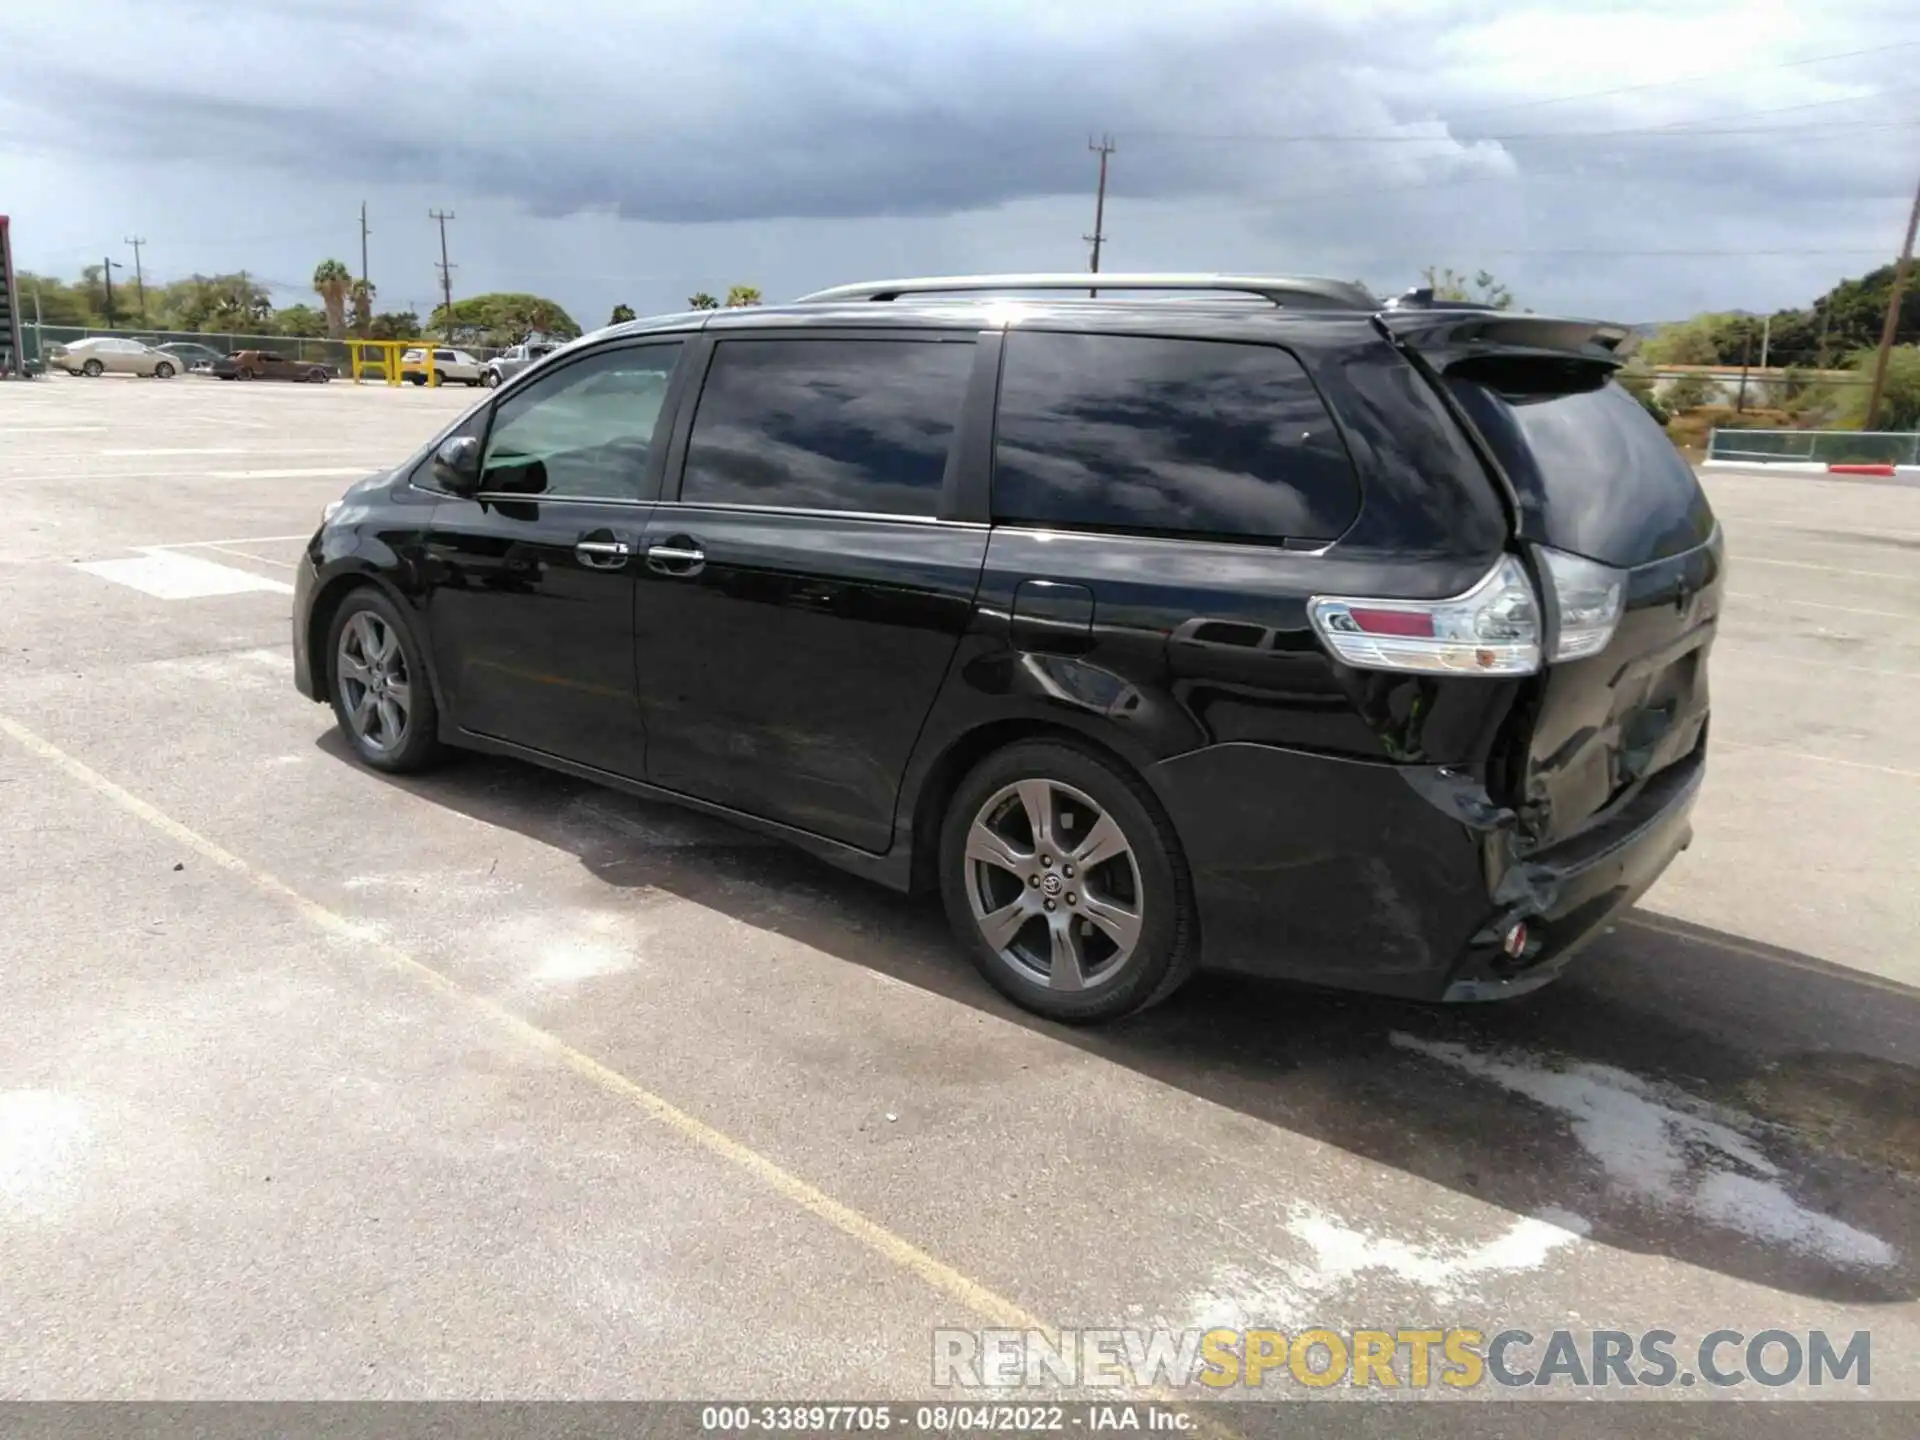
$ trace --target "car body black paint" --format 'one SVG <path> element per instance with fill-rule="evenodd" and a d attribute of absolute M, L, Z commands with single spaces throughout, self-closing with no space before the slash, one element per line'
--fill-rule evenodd
<path fill-rule="evenodd" d="M 1358 670 L 1333 660 L 1307 623 L 1306 602 L 1316 593 L 1441 598 L 1470 588 L 1503 552 L 1546 537 L 1535 522 L 1554 507 L 1510 503 L 1509 490 L 1549 484 L 1503 453 L 1512 394 L 1461 397 L 1447 366 L 1511 348 L 1598 365 L 1582 330 L 1524 332 L 1525 346 L 1466 320 L 1279 311 L 1249 306 L 1022 303 L 1017 320 L 983 303 L 898 302 L 666 317 L 590 336 L 506 385 L 442 435 L 475 423 L 568 356 L 670 335 L 687 342 L 640 494 L 620 519 L 637 536 L 631 571 L 630 728 L 584 729 L 560 685 L 528 692 L 535 714 L 477 732 L 434 633 L 456 581 L 432 541 L 446 533 L 423 449 L 389 476 L 359 488 L 311 544 L 296 590 L 296 683 L 323 697 L 325 659 L 305 653 L 316 617 L 340 585 L 375 580 L 400 597 L 432 646 L 445 737 L 726 815 L 882 881 L 906 886 L 953 767 L 979 738 L 1043 730 L 1080 736 L 1129 766 L 1161 801 L 1193 875 L 1207 965 L 1413 996 L 1474 998 L 1522 992 L 1555 973 L 1608 914 L 1641 892 L 1689 838 L 1687 818 L 1704 764 L 1707 656 L 1716 626 L 1725 557 L 1703 501 L 1669 480 L 1649 482 L 1672 513 L 1632 536 L 1650 498 L 1627 483 L 1580 521 L 1628 572 L 1628 610 L 1608 651 L 1513 681 Z M 1359 505 L 1338 534 L 1256 538 L 1100 531 L 993 521 L 994 426 L 1007 351 L 1024 326 L 1061 334 L 1146 336 L 1274 346 L 1295 358 L 1323 401 L 1358 482 Z M 688 504 L 679 495 L 700 388 L 718 341 L 901 335 L 966 342 L 973 355 L 933 514 L 843 514 L 826 505 Z M 1520 964 L 1499 954 L 1500 927 L 1521 918 L 1543 936 Z M 528 618 L 569 606 L 507 585 L 500 601 Z M 696 575 L 648 564 L 647 549 L 701 553 Z M 552 621 L 504 617 L 505 639 L 552 636 Z M 552 513 L 536 523 L 564 537 L 595 517 Z M 622 663 L 616 624 L 605 679 Z"/>

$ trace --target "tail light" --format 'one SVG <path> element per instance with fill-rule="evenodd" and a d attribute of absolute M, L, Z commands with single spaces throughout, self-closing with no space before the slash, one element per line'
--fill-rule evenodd
<path fill-rule="evenodd" d="M 1324 643 L 1339 659 L 1359 668 L 1500 676 L 1528 675 L 1538 670 L 1541 661 L 1543 629 L 1540 606 L 1531 582 L 1516 556 L 1504 555 L 1478 583 L 1458 596 L 1434 601 L 1318 596 L 1308 602 L 1309 617 Z"/>
<path fill-rule="evenodd" d="M 1504 555 L 1478 583 L 1458 596 L 1431 601 L 1317 595 L 1308 602 L 1309 617 L 1320 638 L 1337 658 L 1358 668 L 1490 676 L 1521 676 L 1535 673 L 1544 661 L 1574 660 L 1598 654 L 1610 642 L 1624 603 L 1625 574 L 1584 558 L 1536 546 L 1542 577 L 1553 589 L 1552 641 L 1534 585 L 1517 556 Z"/>
<path fill-rule="evenodd" d="M 1622 612 L 1626 577 L 1623 572 L 1588 559 L 1545 547 L 1536 548 L 1543 574 L 1552 584 L 1557 610 L 1554 642 L 1549 658 L 1555 661 L 1575 660 L 1598 654 L 1609 644 Z"/>

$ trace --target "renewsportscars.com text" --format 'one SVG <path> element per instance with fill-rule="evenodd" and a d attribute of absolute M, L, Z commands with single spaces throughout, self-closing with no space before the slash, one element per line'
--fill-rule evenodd
<path fill-rule="evenodd" d="M 1783 1386 L 1868 1388 L 1871 1384 L 1871 1334 L 1866 1331 L 1715 1330 L 1690 1341 L 1672 1331 L 1475 1329 L 1336 1329 L 1311 1327 L 1291 1332 L 1276 1330 L 1069 1329 L 1055 1333 L 1009 1329 L 934 1331 L 932 1380 L 938 1388 L 995 1389 L 1078 1387 L 1181 1390 L 1193 1385 L 1217 1391 L 1285 1386 L 1465 1390 L 1490 1385 L 1552 1389 Z"/>

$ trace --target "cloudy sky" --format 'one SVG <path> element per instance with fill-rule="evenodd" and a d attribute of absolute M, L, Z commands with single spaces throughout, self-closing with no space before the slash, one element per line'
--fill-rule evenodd
<path fill-rule="evenodd" d="M 334 254 L 358 268 L 360 202 L 370 206 L 372 274 L 384 308 L 436 298 L 438 243 L 429 208 L 449 209 L 455 294 L 510 288 L 551 295 L 591 326 L 622 300 L 642 312 L 678 308 L 691 290 L 754 282 L 773 300 L 876 275 L 1085 267 L 1096 169 L 1089 134 L 1115 137 L 1103 268 L 1323 273 L 1400 290 L 1428 263 L 1494 270 L 1528 306 L 1637 321 L 1804 303 L 1833 281 L 1893 258 L 1920 167 L 1920 13 L 1910 0 L 1618 0 L 1197 0 L 1146 6 L 1127 0 L 785 0 L 554 0 L 538 5 L 486 0 L 101 0 L 62 5 L 0 4 L 0 213 L 12 213 L 18 266 L 67 274 L 142 235 L 152 277 L 247 268 L 298 300 L 316 261 Z"/>

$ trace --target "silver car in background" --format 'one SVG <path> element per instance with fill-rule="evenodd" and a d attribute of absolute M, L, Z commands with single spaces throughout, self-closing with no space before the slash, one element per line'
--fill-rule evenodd
<path fill-rule="evenodd" d="M 178 359 L 138 341 L 117 337 L 94 336 L 51 347 L 47 359 L 48 365 L 74 375 L 96 377 L 106 373 L 119 373 L 164 379 L 172 378 L 184 367 Z"/>
<path fill-rule="evenodd" d="M 490 388 L 496 387 L 508 379 L 524 370 L 559 347 L 559 342 L 541 341 L 523 343 L 511 347 L 487 362 L 482 372 L 482 383 Z"/>

